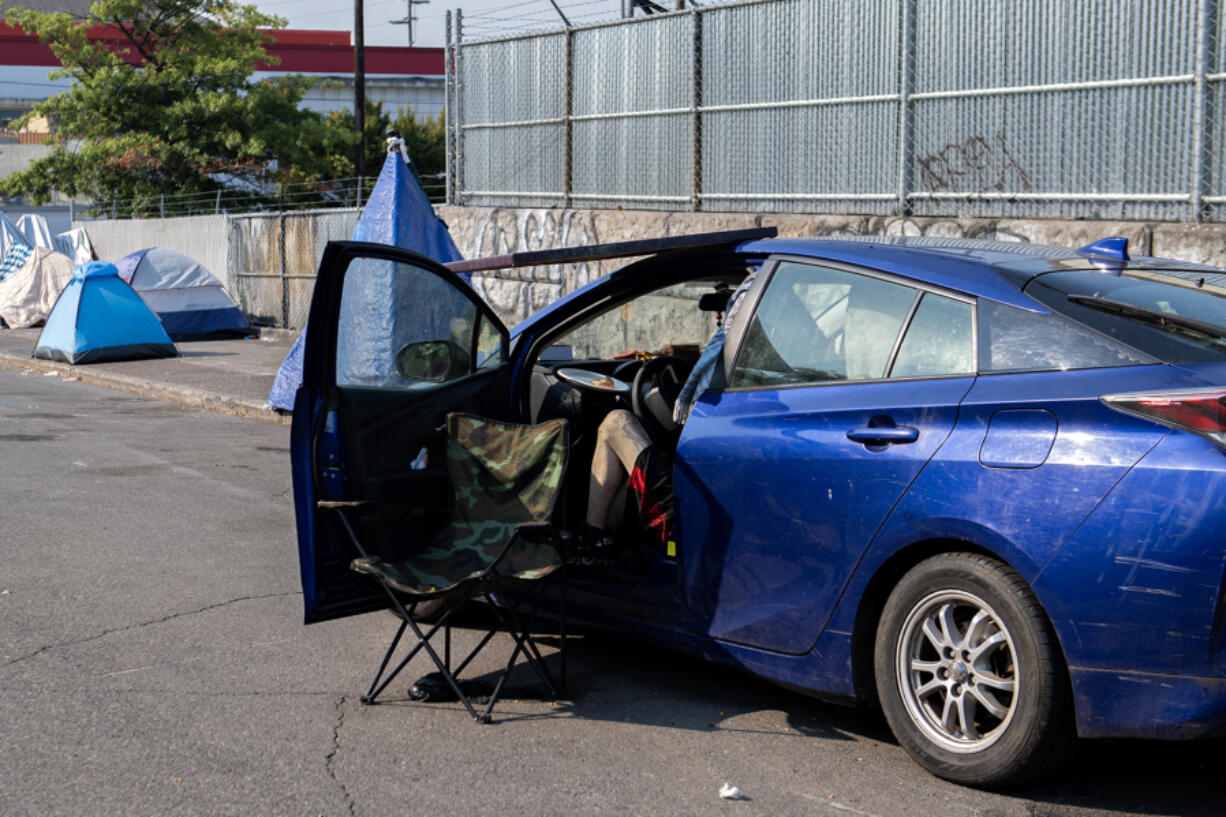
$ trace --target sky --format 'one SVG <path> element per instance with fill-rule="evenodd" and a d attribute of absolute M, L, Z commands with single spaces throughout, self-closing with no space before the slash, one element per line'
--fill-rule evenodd
<path fill-rule="evenodd" d="M 429 0 L 428 4 L 414 3 L 414 45 L 440 47 L 444 44 L 445 12 L 462 9 L 465 21 L 465 39 L 475 39 L 509 33 L 562 27 L 561 20 L 549 0 L 510 0 L 506 2 L 491 0 Z M 291 29 L 353 30 L 354 4 L 338 0 L 246 0 L 265 12 L 286 18 Z M 408 0 L 364 0 L 365 40 L 367 45 L 407 45 L 407 27 L 389 21 L 405 19 Z M 557 0 L 565 13 L 574 25 L 618 18 L 621 14 L 622 0 Z"/>

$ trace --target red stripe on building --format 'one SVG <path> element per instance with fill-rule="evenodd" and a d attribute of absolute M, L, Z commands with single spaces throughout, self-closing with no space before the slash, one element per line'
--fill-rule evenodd
<path fill-rule="evenodd" d="M 305 73 L 353 74 L 354 50 L 350 43 L 349 31 L 280 30 L 268 32 L 275 42 L 268 48 L 268 53 L 281 59 L 278 65 L 260 65 L 257 70 L 269 70 Z M 365 48 L 366 73 L 372 74 L 431 75 L 442 76 L 444 67 L 444 50 L 440 48 L 377 47 Z M 0 21 L 0 65 L 56 67 L 60 64 L 49 47 L 39 42 L 37 38 L 10 24 Z M 107 26 L 94 26 L 90 33 L 90 40 L 109 43 L 114 50 L 126 47 L 126 41 L 119 32 Z M 130 62 L 138 62 L 137 58 L 130 55 L 125 58 Z"/>

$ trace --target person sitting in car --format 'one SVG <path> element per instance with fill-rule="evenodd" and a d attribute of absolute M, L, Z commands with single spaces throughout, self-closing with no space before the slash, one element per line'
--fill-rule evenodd
<path fill-rule="evenodd" d="M 598 428 L 590 475 L 587 511 L 577 561 L 586 565 L 612 565 L 614 560 L 610 515 L 615 498 L 625 485 L 633 495 L 639 519 L 662 549 L 666 549 L 671 533 L 674 505 L 671 452 L 664 450 L 652 440 L 638 417 L 626 409 L 614 409 L 604 418 Z M 704 347 L 674 403 L 673 420 L 680 427 L 686 422 L 696 399 L 709 385 L 724 348 L 726 325 L 733 320 L 746 293 L 755 277 L 756 270 L 752 270 L 729 298 L 725 317 Z M 639 354 L 631 351 L 624 356 Z"/>

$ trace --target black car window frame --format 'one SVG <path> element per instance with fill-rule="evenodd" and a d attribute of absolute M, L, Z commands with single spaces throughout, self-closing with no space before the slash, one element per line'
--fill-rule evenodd
<path fill-rule="evenodd" d="M 829 260 L 805 256 L 775 255 L 768 258 L 746 296 L 735 326 L 728 327 L 722 371 L 712 381 L 709 391 L 745 392 L 801 388 L 823 388 L 835 386 L 888 382 L 909 382 L 978 376 L 980 334 L 977 300 L 974 296 L 870 268 Z M 971 310 L 971 349 L 972 371 L 966 373 L 901 377 L 884 376 L 879 378 L 735 386 L 730 385 L 730 378 L 741 355 L 748 331 L 763 296 L 778 267 L 784 263 L 796 263 L 830 269 L 873 278 L 906 287 L 917 293 L 896 336 L 884 370 L 887 374 L 893 370 L 897 356 L 925 293 L 929 293 L 967 304 Z"/>

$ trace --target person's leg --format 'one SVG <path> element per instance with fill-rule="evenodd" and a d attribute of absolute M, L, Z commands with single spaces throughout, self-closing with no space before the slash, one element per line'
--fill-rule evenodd
<path fill-rule="evenodd" d="M 627 410 L 618 409 L 609 413 L 602 422 L 598 429 L 589 485 L 588 507 L 586 522 L 588 526 L 607 531 L 610 507 L 617 491 L 625 483 L 639 456 L 652 443 L 637 417 Z"/>

